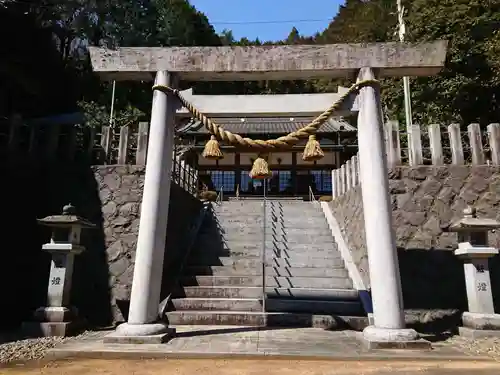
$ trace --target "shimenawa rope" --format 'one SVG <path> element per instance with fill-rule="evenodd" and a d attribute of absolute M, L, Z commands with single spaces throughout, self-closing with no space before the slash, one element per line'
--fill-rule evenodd
<path fill-rule="evenodd" d="M 351 94 L 359 91 L 362 87 L 379 84 L 378 80 L 364 80 L 354 84 L 335 102 L 326 110 L 308 124 L 298 130 L 281 137 L 275 139 L 263 140 L 258 139 L 256 140 L 239 135 L 226 130 L 202 113 L 182 96 L 178 90 L 165 85 L 154 85 L 152 90 L 159 90 L 166 93 L 173 93 L 187 110 L 208 129 L 207 130 L 219 140 L 233 145 L 237 145 L 248 148 L 255 148 L 261 151 L 270 151 L 295 145 L 300 140 L 315 134 L 320 127 L 326 122 Z"/>
<path fill-rule="evenodd" d="M 206 158 L 215 160 L 223 158 L 223 155 L 218 144 L 218 140 L 234 145 L 246 148 L 253 148 L 259 150 L 259 156 L 254 162 L 252 169 L 249 174 L 251 178 L 268 178 L 272 176 L 264 153 L 290 147 L 296 144 L 302 139 L 309 137 L 303 153 L 303 160 L 308 161 L 313 161 L 321 159 L 324 155 L 319 143 L 316 139 L 315 135 L 318 130 L 338 109 L 351 94 L 359 91 L 362 87 L 372 85 L 378 85 L 378 80 L 364 80 L 354 84 L 335 102 L 326 110 L 308 124 L 300 129 L 278 138 L 266 140 L 256 140 L 239 135 L 226 130 L 205 115 L 183 97 L 178 90 L 165 85 L 154 85 L 152 90 L 158 90 L 167 93 L 171 93 L 175 95 L 186 109 L 198 120 L 204 125 L 212 136 L 205 146 L 202 156 Z"/>

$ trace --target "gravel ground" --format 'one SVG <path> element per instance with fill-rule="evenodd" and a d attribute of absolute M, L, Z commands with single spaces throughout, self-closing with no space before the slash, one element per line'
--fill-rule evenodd
<path fill-rule="evenodd" d="M 487 338 L 474 340 L 465 338 L 458 336 L 454 336 L 446 340 L 445 344 L 453 346 L 458 348 L 466 352 L 479 355 L 487 355 L 495 359 L 500 361 L 500 338 Z"/>
<path fill-rule="evenodd" d="M 76 340 L 83 339 L 95 333 L 87 331 L 77 336 L 64 338 L 62 337 L 25 338 L 20 339 L 17 333 L 0 334 L 0 364 L 4 364 L 15 361 L 20 362 L 39 359 L 43 358 L 48 350 L 58 345 L 71 340 Z"/>

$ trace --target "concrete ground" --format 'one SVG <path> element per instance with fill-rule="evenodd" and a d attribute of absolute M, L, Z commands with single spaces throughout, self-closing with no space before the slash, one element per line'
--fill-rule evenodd
<path fill-rule="evenodd" d="M 110 359 L 165 358 L 190 359 L 211 358 L 244 358 L 253 357 L 294 358 L 322 360 L 326 359 L 349 360 L 372 359 L 419 360 L 488 360 L 490 356 L 482 355 L 469 351 L 449 340 L 436 341 L 436 337 L 428 337 L 434 341 L 432 350 L 400 350 L 366 351 L 357 338 L 359 333 L 351 331 L 332 331 L 316 328 L 259 329 L 255 327 L 193 326 L 177 326 L 177 336 L 163 344 L 117 344 L 103 343 L 103 338 L 108 332 L 96 332 L 79 339 L 70 340 L 48 351 L 48 358 L 79 357 L 99 359 L 104 358 Z"/>
<path fill-rule="evenodd" d="M 204 359 L 198 360 L 192 359 L 128 360 L 77 359 L 56 361 L 44 364 L 29 364 L 0 369 L 0 374 L 5 375 L 99 375 L 120 375 L 125 374 L 136 375 L 190 375 L 194 374 L 201 375 L 272 375 L 361 375 L 365 374 L 376 375 L 414 375 L 418 374 L 439 375 L 497 375 L 500 370 L 500 363 L 489 361 L 474 362 L 470 361 L 390 361 L 313 361 L 292 359 L 288 360 L 222 359 Z"/>

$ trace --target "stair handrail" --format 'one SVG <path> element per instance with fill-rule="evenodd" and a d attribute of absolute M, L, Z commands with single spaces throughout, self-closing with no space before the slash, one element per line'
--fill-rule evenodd
<path fill-rule="evenodd" d="M 224 198 L 223 197 L 223 186 L 221 186 L 218 194 L 216 199 L 216 203 L 219 205 L 223 204 L 222 203 Z"/>
<path fill-rule="evenodd" d="M 173 279 L 173 287 L 174 289 L 182 276 L 184 268 L 193 247 L 197 238 L 199 231 L 206 216 L 208 211 L 212 209 L 212 205 L 208 202 L 204 202 L 200 210 L 196 219 L 193 223 L 191 227 L 186 236 L 187 241 L 186 250 L 182 258 L 180 266 L 177 270 L 177 275 Z M 174 290 L 171 290 L 168 295 L 164 300 L 160 302 L 159 307 L 159 318 L 162 319 L 166 314 L 169 303 L 172 298 Z"/>
<path fill-rule="evenodd" d="M 314 194 L 311 186 L 309 184 L 309 200 L 314 203 L 314 202 L 318 202 L 317 201 Z"/>

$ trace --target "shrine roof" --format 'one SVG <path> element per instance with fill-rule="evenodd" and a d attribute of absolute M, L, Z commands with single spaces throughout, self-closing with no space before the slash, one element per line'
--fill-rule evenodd
<path fill-rule="evenodd" d="M 270 117 L 266 118 L 214 118 L 215 123 L 221 126 L 226 130 L 234 133 L 243 134 L 286 134 L 299 129 L 303 127 L 312 121 L 313 117 L 290 118 L 276 117 Z M 343 119 L 337 118 L 330 118 L 318 131 L 318 133 L 333 133 L 341 131 L 356 131 L 356 128 Z M 207 130 L 199 121 L 195 121 L 190 128 L 192 129 L 185 132 L 188 134 L 208 134 Z"/>

